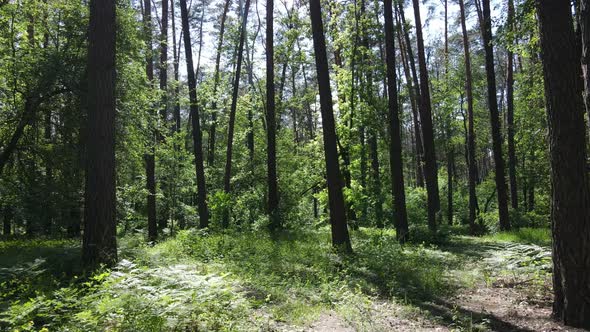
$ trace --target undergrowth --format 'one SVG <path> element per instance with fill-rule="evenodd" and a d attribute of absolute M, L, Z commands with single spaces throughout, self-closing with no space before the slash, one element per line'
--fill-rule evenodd
<path fill-rule="evenodd" d="M 323 311 L 336 311 L 360 330 L 376 330 L 374 318 L 377 303 L 387 301 L 418 308 L 426 302 L 450 296 L 461 287 L 469 286 L 466 272 L 470 248 L 475 252 L 480 243 L 461 242 L 442 232 L 435 239 L 442 247 L 426 244 L 417 232 L 413 243 L 401 246 L 396 242 L 394 230 L 362 229 L 352 233 L 355 254 L 341 257 L 332 251 L 328 228 L 323 229 L 292 232 L 286 231 L 273 235 L 263 232 L 254 232 L 191 230 L 181 231 L 174 237 L 153 245 L 146 244 L 142 236 L 127 236 L 120 240 L 120 263 L 111 270 L 102 269 L 89 276 L 66 266 L 79 266 L 79 244 L 69 241 L 13 241 L 0 245 L 0 329 L 12 331 L 105 331 L 223 331 L 278 330 L 286 326 L 302 326 L 317 319 Z M 13 254 L 18 254 L 20 263 L 16 263 Z"/>

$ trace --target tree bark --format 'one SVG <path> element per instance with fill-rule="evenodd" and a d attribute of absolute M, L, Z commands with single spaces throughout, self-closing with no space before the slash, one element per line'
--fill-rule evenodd
<path fill-rule="evenodd" d="M 464 52 L 466 79 L 466 83 L 465 87 L 466 91 L 468 114 L 467 152 L 468 160 L 468 180 L 469 202 L 469 221 L 470 231 L 473 235 L 475 232 L 475 225 L 477 201 L 476 191 L 477 175 L 477 168 L 475 152 L 476 150 L 474 124 L 474 119 L 472 77 L 471 65 L 470 48 L 468 33 L 466 26 L 466 20 L 464 0 L 459 0 Z"/>
<path fill-rule="evenodd" d="M 248 13 L 249 12 L 250 0 L 246 0 L 244 13 L 242 23 L 240 38 L 237 53 L 237 64 L 233 84 L 232 101 L 230 111 L 228 129 L 228 138 L 226 154 L 226 159 L 224 181 L 224 192 L 229 195 L 231 190 L 231 174 L 232 164 L 233 142 L 234 131 L 237 103 L 242 62 L 243 60 L 243 55 L 244 41 L 246 33 Z M 229 226 L 230 216 L 230 208 L 229 206 L 224 209 L 222 221 L 222 225 L 225 229 Z"/>
<path fill-rule="evenodd" d="M 278 190 L 277 177 L 276 154 L 276 128 L 275 105 L 274 67 L 274 41 L 273 22 L 274 0 L 267 0 L 267 8 L 266 45 L 266 104 L 267 140 L 267 161 L 268 201 L 268 206 L 269 224 L 271 231 L 280 227 L 280 219 L 278 213 Z M 284 79 L 284 69 L 283 71 L 283 81 Z"/>
<path fill-rule="evenodd" d="M 197 102 L 196 81 L 192 55 L 192 46 L 191 42 L 188 18 L 188 12 L 186 0 L 180 0 L 181 17 L 184 40 L 186 62 L 188 83 L 189 90 L 190 112 L 192 124 L 193 147 L 193 151 L 195 158 L 195 164 L 197 184 L 197 199 L 199 218 L 199 227 L 202 228 L 208 227 L 209 221 L 209 213 L 207 203 L 206 184 L 203 161 L 202 134 L 200 126 L 200 122 L 199 111 Z"/>
<path fill-rule="evenodd" d="M 392 0 L 384 0 L 385 31 L 385 35 L 388 93 L 390 148 L 389 146 L 390 162 L 390 167 L 392 183 L 392 191 L 396 216 L 396 232 L 397 238 L 400 243 L 405 243 L 409 238 L 403 172 L 403 166 L 401 142 L 401 133 L 399 117 L 396 70 L 395 59 L 395 47 L 393 17 L 392 4 Z"/>
<path fill-rule="evenodd" d="M 582 53 L 581 56 L 583 80 L 584 80 L 584 101 L 585 103 L 589 127 L 590 125 L 590 0 L 579 0 L 580 5 L 579 14 L 579 27 L 581 39 L 581 49 Z"/>
<path fill-rule="evenodd" d="M 409 51 L 409 47 L 405 46 L 402 36 L 404 34 L 402 24 L 398 18 L 398 41 L 400 45 L 400 50 L 402 63 L 406 80 L 406 84 L 410 100 L 412 115 L 412 122 L 414 131 L 416 155 L 415 154 L 416 180 L 417 186 L 424 187 L 423 160 L 423 152 L 422 135 L 420 127 L 418 111 L 418 100 L 416 87 L 413 83 L 413 79 L 410 73 L 410 67 L 407 59 L 412 56 Z"/>
<path fill-rule="evenodd" d="M 490 0 L 482 0 L 483 12 L 482 10 L 483 25 L 482 29 L 485 54 L 488 102 L 492 136 L 493 153 L 495 168 L 495 179 L 497 190 L 497 198 L 499 218 L 500 230 L 507 230 L 511 229 L 508 211 L 508 204 L 507 189 L 505 177 L 505 171 L 504 160 L 502 152 L 502 144 L 501 125 L 496 94 L 497 93 L 492 38 Z"/>
<path fill-rule="evenodd" d="M 418 55 L 420 74 L 420 101 L 421 121 L 424 147 L 425 159 L 424 171 L 427 190 L 428 212 L 428 221 L 430 231 L 436 231 L 437 215 L 440 210 L 440 201 L 438 183 L 437 166 L 434 142 L 434 134 L 432 120 L 431 101 L 430 96 L 428 70 L 426 65 L 426 61 L 419 4 L 419 0 L 412 0 L 414 9 L 418 50 Z"/>
<path fill-rule="evenodd" d="M 509 176 L 511 205 L 514 210 L 518 209 L 518 193 L 516 173 L 516 167 L 517 163 L 516 156 L 514 135 L 515 137 L 514 120 L 514 93 L 513 60 L 514 56 L 510 48 L 513 45 L 511 39 L 507 54 L 507 69 L 506 86 L 507 108 L 506 119 L 507 123 L 508 145 L 508 152 Z M 513 0 L 508 0 L 508 24 L 510 31 L 513 31 L 515 26 L 514 21 L 514 7 Z"/>
<path fill-rule="evenodd" d="M 314 49 L 320 99 L 320 104 L 322 119 L 326 168 L 328 188 L 332 242 L 334 247 L 342 252 L 348 253 L 352 252 L 349 234 L 346 219 L 344 200 L 342 189 L 342 181 L 338 159 L 337 146 L 337 138 L 336 134 L 329 74 L 329 67 L 327 57 L 321 10 L 320 0 L 310 0 L 310 11 Z"/>
<path fill-rule="evenodd" d="M 590 208 L 590 187 L 586 163 L 584 112 L 583 92 L 582 76 L 573 28 L 573 21 L 569 1 L 544 1 L 536 0 L 537 6 L 545 83 L 546 107 L 548 116 L 552 194 L 551 214 L 553 235 L 554 297 L 553 314 L 566 325 L 590 329 Z"/>
<path fill-rule="evenodd" d="M 115 150 L 115 43 L 116 36 L 115 11 L 116 6 L 114 0 L 91 0 L 90 5 L 88 64 L 88 92 L 87 153 L 85 197 L 83 249 L 82 256 L 85 266 L 91 268 L 100 264 L 113 265 L 117 260 L 116 227 L 116 183 Z"/>
<path fill-rule="evenodd" d="M 155 168 L 155 141 L 153 140 L 155 132 L 148 134 L 150 137 L 148 144 L 148 151 L 144 156 L 146 171 L 146 188 L 148 192 L 147 199 L 148 236 L 148 241 L 155 241 L 157 238 L 156 203 L 156 191 Z M 144 0 L 144 12 L 143 14 L 145 39 L 147 48 L 146 53 L 146 73 L 150 88 L 152 88 L 154 77 L 154 72 L 152 48 L 152 35 L 151 0 Z"/>

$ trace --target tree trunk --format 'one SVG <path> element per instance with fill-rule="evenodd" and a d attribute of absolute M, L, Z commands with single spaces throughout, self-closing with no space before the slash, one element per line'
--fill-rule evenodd
<path fill-rule="evenodd" d="M 582 76 L 573 28 L 573 24 L 570 3 L 566 1 L 538 1 L 537 6 L 545 83 L 546 107 L 548 116 L 552 194 L 551 214 L 553 235 L 554 298 L 553 313 L 558 319 L 567 325 L 590 329 L 590 208 L 590 187 L 586 163 L 584 112 L 584 104 L 582 95 L 583 85 L 580 77 Z"/>
<path fill-rule="evenodd" d="M 482 28 L 485 53 L 487 84 L 488 104 L 490 116 L 493 149 L 493 153 L 495 168 L 495 179 L 497 190 L 497 197 L 499 217 L 500 230 L 507 230 L 511 229 L 508 211 L 508 203 L 504 162 L 502 151 L 502 144 L 501 125 L 499 115 L 496 93 L 496 81 L 494 63 L 491 23 L 490 4 L 490 0 L 482 0 L 483 10 L 483 26 Z"/>
<path fill-rule="evenodd" d="M 347 253 L 352 252 L 349 234 L 347 226 L 343 194 L 342 191 L 342 181 L 338 159 L 336 134 L 329 75 L 329 70 L 321 12 L 321 7 L 320 0 L 310 0 L 310 12 L 318 82 L 322 120 L 324 141 L 324 147 L 327 177 L 331 227 L 332 243 L 336 249 Z"/>
<path fill-rule="evenodd" d="M 180 38 L 178 42 L 178 48 L 176 41 L 176 30 L 174 6 L 174 0 L 170 0 L 171 2 L 170 8 L 172 21 L 172 27 L 173 31 L 172 35 L 173 39 L 174 73 L 174 79 L 176 84 L 174 91 L 174 113 L 175 129 L 174 127 L 176 133 L 180 132 L 181 128 L 181 117 L 180 113 L 179 92 L 179 64 L 180 50 L 182 41 Z"/>
<path fill-rule="evenodd" d="M 588 119 L 588 123 L 590 126 L 590 0 L 579 0 L 580 5 L 579 14 L 579 26 L 581 38 L 581 46 L 582 52 L 581 56 L 583 80 L 584 80 L 584 98 Z"/>
<path fill-rule="evenodd" d="M 13 212 L 12 207 L 5 207 L 3 213 L 4 211 L 3 220 L 3 235 L 6 237 L 11 235 L 11 224 L 13 216 Z"/>
<path fill-rule="evenodd" d="M 508 140 L 508 150 L 509 178 L 511 198 L 511 205 L 514 210 L 518 209 L 518 193 L 516 173 L 516 167 L 517 163 L 516 156 L 514 135 L 515 137 L 514 122 L 514 93 L 513 60 L 514 56 L 510 48 L 507 51 L 507 76 L 506 80 L 507 110 L 506 116 Z M 510 32 L 514 30 L 514 7 L 513 0 L 508 0 L 508 24 L 510 28 Z"/>
<path fill-rule="evenodd" d="M 226 0 L 224 7 L 220 25 L 219 38 L 217 46 L 215 67 L 214 74 L 213 99 L 212 110 L 212 123 L 209 130 L 209 139 L 207 161 L 208 166 L 212 166 L 214 164 L 215 156 L 216 132 L 217 116 L 217 92 L 219 84 L 220 78 L 220 61 L 223 43 L 224 34 L 225 30 L 225 24 L 227 16 L 228 9 L 232 0 Z"/>
<path fill-rule="evenodd" d="M 427 191 L 428 209 L 428 220 L 429 228 L 432 232 L 436 230 L 437 216 L 440 210 L 440 201 L 438 183 L 437 166 L 434 142 L 434 134 L 432 121 L 428 71 L 426 61 L 419 4 L 419 0 L 412 0 L 414 9 L 418 50 L 418 56 L 420 72 L 420 102 L 421 120 L 425 158 L 425 163 L 424 168 Z"/>
<path fill-rule="evenodd" d="M 275 105 L 274 67 L 274 47 L 273 16 L 274 0 L 267 0 L 267 11 L 266 42 L 266 77 L 266 111 L 267 133 L 267 161 L 268 201 L 268 206 L 269 224 L 271 231 L 280 227 L 280 219 L 278 213 L 278 198 L 277 170 L 276 161 L 276 128 Z M 284 78 L 284 70 L 283 72 L 283 80 Z"/>
<path fill-rule="evenodd" d="M 186 62 L 189 93 L 190 109 L 190 113 L 192 122 L 193 150 L 195 158 L 195 164 L 197 184 L 197 199 L 199 218 L 199 227 L 202 228 L 208 227 L 209 221 L 209 213 L 207 203 L 206 184 L 203 161 L 202 134 L 200 126 L 200 120 L 197 100 L 196 81 L 192 55 L 192 46 L 191 42 L 188 18 L 188 12 L 186 0 L 180 0 L 181 17 L 184 40 Z"/>
<path fill-rule="evenodd" d="M 401 142 L 401 138 L 397 92 L 397 85 L 395 58 L 394 31 L 392 5 L 392 0 L 384 0 L 385 28 L 385 36 L 387 71 L 389 118 L 389 124 L 390 146 L 389 148 L 393 198 L 396 216 L 396 232 L 398 240 L 402 243 L 406 242 L 409 237 L 406 207 L 404 182 L 403 173 L 403 166 Z"/>
<path fill-rule="evenodd" d="M 148 144 L 148 152 L 144 155 L 146 171 L 146 188 L 148 192 L 147 199 L 148 236 L 148 241 L 155 241 L 157 237 L 156 204 L 156 192 L 155 169 L 155 150 L 154 133 L 147 134 L 150 136 Z M 145 39 L 147 48 L 146 53 L 146 73 L 149 83 L 150 88 L 152 88 L 154 78 L 152 46 L 151 0 L 144 0 L 144 12 L 143 14 Z"/>
<path fill-rule="evenodd" d="M 88 35 L 89 42 L 88 55 L 88 94 L 87 153 L 85 199 L 83 249 L 82 256 L 85 266 L 91 268 L 100 264 L 113 265 L 117 260 L 116 227 L 116 179 L 115 156 L 115 48 L 116 31 L 115 16 L 115 0 L 91 0 L 90 5 L 90 15 Z"/>
<path fill-rule="evenodd" d="M 466 93 L 468 109 L 468 129 L 467 138 L 468 174 L 469 208 L 469 219 L 470 231 L 473 235 L 475 231 L 475 225 L 477 201 L 476 191 L 477 175 L 477 168 L 475 152 L 476 151 L 474 125 L 473 93 L 472 88 L 472 75 L 471 66 L 470 47 L 467 28 L 466 27 L 466 20 L 464 0 L 459 0 L 462 32 L 463 38 L 466 79 Z"/>
<path fill-rule="evenodd" d="M 226 160 L 224 180 L 224 192 L 229 195 L 231 190 L 231 174 L 232 164 L 233 142 L 234 131 L 237 103 L 242 62 L 243 60 L 243 55 L 244 41 L 246 33 L 247 21 L 250 3 L 250 0 L 246 0 L 245 6 L 237 55 L 237 64 L 233 84 L 232 101 L 230 111 L 228 127 L 228 137 L 226 155 Z M 230 208 L 229 206 L 224 209 L 222 221 L 222 225 L 225 229 L 229 226 L 230 216 Z"/>
<path fill-rule="evenodd" d="M 406 51 L 408 47 L 404 45 L 404 41 L 402 37 L 403 33 L 402 28 L 402 24 L 398 18 L 398 41 L 400 45 L 400 50 L 402 63 L 406 80 L 406 85 L 407 87 L 411 105 L 413 126 L 414 131 L 416 155 L 415 154 L 416 180 L 417 186 L 424 187 L 423 160 L 423 152 L 422 135 L 420 127 L 418 112 L 416 90 L 412 80 L 412 76 L 410 76 L 410 67 L 407 59 L 410 57 L 410 53 Z"/>

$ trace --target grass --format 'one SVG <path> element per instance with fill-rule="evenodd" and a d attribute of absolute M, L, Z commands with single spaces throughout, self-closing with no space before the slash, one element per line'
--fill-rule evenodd
<path fill-rule="evenodd" d="M 474 278 L 483 278 L 474 272 L 469 262 L 475 260 L 469 253 L 482 252 L 478 249 L 484 242 L 506 240 L 508 236 L 463 241 L 446 236 L 440 247 L 426 244 L 418 240 L 403 247 L 397 244 L 393 230 L 362 229 L 352 233 L 355 254 L 342 257 L 332 252 L 328 228 L 283 233 L 273 236 L 258 232 L 214 232 L 189 230 L 149 247 L 141 236 L 125 237 L 120 240 L 120 262 L 114 269 L 98 271 L 90 276 L 83 276 L 71 266 L 79 266 L 79 244 L 71 241 L 42 240 L 33 242 L 20 240 L 8 241 L 0 245 L 0 330 L 37 331 L 42 329 L 76 331 L 160 331 L 164 330 L 213 331 L 277 330 L 287 326 L 304 326 L 328 310 L 338 313 L 359 330 L 377 330 L 375 320 L 379 314 L 378 303 L 396 303 L 407 307 L 409 312 L 418 312 L 423 304 L 452 296 L 459 288 L 472 286 Z"/>
<path fill-rule="evenodd" d="M 530 228 L 526 227 L 504 232 L 499 232 L 495 234 L 483 237 L 487 239 L 494 241 L 500 241 L 520 243 L 527 244 L 533 244 L 541 246 L 551 246 L 551 230 L 548 228 Z"/>

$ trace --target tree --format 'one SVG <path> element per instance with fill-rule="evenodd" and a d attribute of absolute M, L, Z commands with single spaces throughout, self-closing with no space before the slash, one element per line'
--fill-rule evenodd
<path fill-rule="evenodd" d="M 115 157 L 115 44 L 116 35 L 115 14 L 115 0 L 96 1 L 92 0 L 90 4 L 90 15 L 88 35 L 89 44 L 88 49 L 88 95 L 87 152 L 83 248 L 82 256 L 85 266 L 92 267 L 100 264 L 113 265 L 117 260 L 116 229 L 116 180 Z"/>
<path fill-rule="evenodd" d="M 590 125 L 590 0 L 579 0 L 579 4 L 580 6 L 578 10 L 579 14 L 579 30 L 581 37 L 581 44 L 582 52 L 581 56 L 582 62 L 582 71 L 584 82 L 584 97 L 589 127 Z"/>
<path fill-rule="evenodd" d="M 385 26 L 385 37 L 386 53 L 388 93 L 390 149 L 389 147 L 392 190 L 396 215 L 396 232 L 398 240 L 402 243 L 406 242 L 409 236 L 408 227 L 404 186 L 403 169 L 400 126 L 397 93 L 397 84 L 395 58 L 394 33 L 392 4 L 392 0 L 384 0 Z"/>
<path fill-rule="evenodd" d="M 474 120 L 473 99 L 473 83 L 471 65 L 470 46 L 466 23 L 465 6 L 463 0 L 459 0 L 461 25 L 462 29 L 466 79 L 466 83 L 465 87 L 467 99 L 468 124 L 467 137 L 468 186 L 469 196 L 469 219 L 470 231 L 473 235 L 475 225 L 477 202 L 476 190 L 477 172 L 477 168 L 475 154 L 476 149 L 475 140 Z"/>
<path fill-rule="evenodd" d="M 554 298 L 553 313 L 560 320 L 568 325 L 590 329 L 590 251 L 590 187 L 586 164 L 584 113 L 584 105 L 582 94 L 581 72 L 573 27 L 573 21 L 569 2 L 538 1 L 536 3 L 538 13 L 546 98 L 546 106 L 549 124 L 549 135 L 552 195 L 551 217 L 553 234 L 553 268 Z"/>
<path fill-rule="evenodd" d="M 243 55 L 244 41 L 247 30 L 247 21 L 250 3 L 250 0 L 246 0 L 240 35 L 239 45 L 238 46 L 236 71 L 234 77 L 233 86 L 232 99 L 229 117 L 228 132 L 228 137 L 226 155 L 226 159 L 224 181 L 224 192 L 229 195 L 231 188 L 232 157 L 233 151 L 233 140 L 239 87 L 240 78 Z M 229 227 L 230 209 L 228 205 L 224 210 L 222 224 L 224 228 Z"/>
<path fill-rule="evenodd" d="M 274 38 L 273 25 L 273 20 L 274 0 L 267 0 L 266 17 L 267 26 L 266 27 L 266 77 L 266 112 L 267 134 L 267 161 L 268 201 L 268 209 L 270 228 L 273 229 L 280 227 L 280 221 L 278 213 L 278 191 L 277 178 L 276 155 L 276 129 L 275 106 L 274 66 L 274 47 L 273 42 Z"/>
<path fill-rule="evenodd" d="M 188 12 L 186 0 L 180 0 L 181 18 L 184 41 L 187 72 L 190 106 L 190 113 L 192 124 L 193 150 L 195 160 L 195 164 L 197 184 L 197 199 L 199 218 L 199 227 L 202 228 L 208 227 L 209 219 L 209 213 L 207 203 L 207 198 L 206 183 L 204 171 L 202 140 L 202 134 L 200 126 L 200 121 L 199 110 L 197 102 L 196 81 L 192 55 L 192 48 L 188 18 Z"/>
<path fill-rule="evenodd" d="M 495 167 L 495 177 L 500 230 L 510 230 L 510 224 L 507 201 L 507 192 L 505 176 L 504 158 L 502 152 L 502 145 L 501 124 L 499 118 L 499 114 L 496 93 L 496 83 L 494 59 L 492 39 L 490 4 L 490 0 L 482 0 L 482 33 L 485 52 L 485 62 L 487 82 L 488 105 L 489 109 L 492 137 L 493 154 Z"/>
<path fill-rule="evenodd" d="M 155 168 L 155 151 L 154 132 L 150 132 L 148 140 L 148 152 L 144 155 L 146 171 L 146 188 L 148 192 L 147 197 L 148 237 L 149 241 L 155 241 L 157 237 L 156 204 L 156 191 Z M 146 73 L 150 88 L 152 88 L 154 77 L 154 72 L 152 48 L 152 29 L 151 6 L 151 0 L 144 0 L 144 11 L 143 15 L 146 46 Z"/>
<path fill-rule="evenodd" d="M 514 209 L 518 209 L 518 192 L 516 174 L 516 164 L 517 164 L 514 138 L 515 134 L 514 125 L 514 91 L 513 62 L 514 56 L 511 49 L 513 45 L 512 37 L 509 37 L 509 43 L 507 51 L 507 65 L 506 88 L 506 101 L 507 105 L 506 115 L 508 143 L 508 160 L 511 206 Z M 512 36 L 514 28 L 514 5 L 513 0 L 508 0 L 508 19 L 509 35 Z"/>
<path fill-rule="evenodd" d="M 220 78 L 220 62 L 223 43 L 225 30 L 225 25 L 227 14 L 231 1 L 232 0 L 226 0 L 220 22 L 219 37 L 216 52 L 216 56 L 214 74 L 213 96 L 211 125 L 209 129 L 209 138 L 207 162 L 209 166 L 213 165 L 215 158 L 215 151 L 217 116 L 217 94 Z"/>
<path fill-rule="evenodd" d="M 430 230 L 436 230 L 437 215 L 440 209 L 440 201 L 438 183 L 437 167 L 432 119 L 432 115 L 429 85 L 429 76 L 426 61 L 419 4 L 419 0 L 412 0 L 414 9 L 417 41 L 418 49 L 418 56 L 420 76 L 420 112 L 425 158 L 424 172 L 427 190 L 428 212 L 428 222 Z"/>
<path fill-rule="evenodd" d="M 322 18 L 320 0 L 310 0 L 310 11 L 315 58 L 323 129 L 324 146 L 329 202 L 332 243 L 335 248 L 344 252 L 352 252 L 346 217 L 343 193 L 342 192 L 342 181 L 338 159 L 337 144 L 333 106 L 330 84 L 329 72 Z"/>

